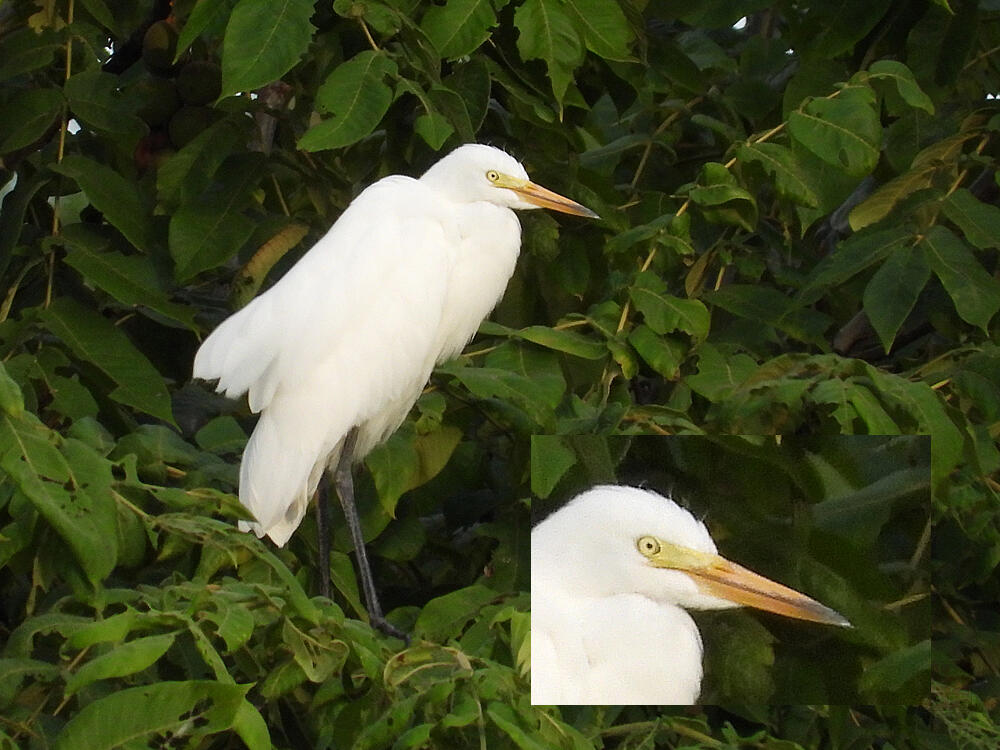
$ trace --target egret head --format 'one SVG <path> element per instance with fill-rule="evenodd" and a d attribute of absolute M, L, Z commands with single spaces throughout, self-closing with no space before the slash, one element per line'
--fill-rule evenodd
<path fill-rule="evenodd" d="M 456 149 L 433 165 L 421 178 L 454 200 L 462 202 L 484 201 L 514 209 L 548 208 L 556 211 L 594 218 L 599 218 L 596 213 L 573 201 L 530 181 L 524 168 L 516 159 L 500 149 L 480 144 L 466 144 Z"/>
<path fill-rule="evenodd" d="M 561 588 L 576 595 L 601 597 L 631 592 L 662 603 L 694 609 L 715 609 L 750 606 L 801 619 L 840 625 L 850 624 L 841 615 L 808 597 L 739 566 L 718 555 L 717 548 L 703 523 L 671 500 L 650 491 L 620 486 L 599 486 L 583 493 L 539 524 L 532 532 L 532 575 L 556 576 Z"/>

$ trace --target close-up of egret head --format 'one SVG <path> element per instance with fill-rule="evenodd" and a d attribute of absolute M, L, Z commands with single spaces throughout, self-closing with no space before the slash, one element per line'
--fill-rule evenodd
<path fill-rule="evenodd" d="M 650 491 L 626 486 L 597 486 L 579 495 L 537 525 L 531 533 L 531 589 L 532 611 L 531 699 L 533 704 L 669 705 L 692 704 L 698 700 L 702 677 L 702 640 L 696 624 L 685 609 L 708 610 L 748 606 L 799 619 L 844 627 L 851 625 L 841 614 L 804 595 L 722 558 L 704 524 L 672 500 Z"/>
<path fill-rule="evenodd" d="M 217 381 L 216 389 L 232 398 L 247 394 L 250 410 L 261 414 L 244 452 L 240 468 L 239 499 L 256 520 L 239 524 L 282 547 L 299 526 L 326 470 L 330 470 L 353 542 L 369 616 L 388 633 L 399 633 L 382 618 L 355 505 L 351 467 L 398 429 L 420 395 L 435 365 L 458 355 L 500 299 L 514 271 L 521 244 L 521 226 L 512 209 L 544 208 L 585 217 L 597 217 L 590 209 L 530 181 L 523 166 L 506 152 L 489 146 L 466 143 L 439 160 L 418 179 L 396 175 L 383 178 L 361 192 L 326 233 L 275 285 L 220 324 L 200 347 L 194 360 L 193 377 Z M 322 490 L 317 504 L 320 592 L 330 596 L 329 543 L 331 519 Z"/>
<path fill-rule="evenodd" d="M 481 201 L 520 210 L 543 208 L 593 218 L 599 218 L 596 213 L 578 203 L 531 182 L 525 169 L 514 157 L 499 149 L 481 144 L 467 144 L 456 149 L 436 163 L 421 177 L 421 181 L 443 196 L 460 203 Z"/>

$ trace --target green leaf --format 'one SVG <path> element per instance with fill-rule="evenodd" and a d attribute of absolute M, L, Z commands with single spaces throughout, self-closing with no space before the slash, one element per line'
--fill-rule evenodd
<path fill-rule="evenodd" d="M 15 418 L 20 417 L 24 410 L 24 398 L 19 386 L 9 375 L 4 365 L 0 361 L 0 409 L 10 416 Z"/>
<path fill-rule="evenodd" d="M 123 612 L 108 616 L 101 620 L 92 621 L 74 630 L 65 641 L 68 648 L 80 650 L 96 644 L 124 640 L 132 630 L 136 629 L 142 618 L 136 610 L 129 608 Z"/>
<path fill-rule="evenodd" d="M 95 68 L 74 75 L 67 80 L 64 86 L 64 92 L 74 118 L 97 130 L 124 138 L 126 148 L 133 148 L 136 142 L 147 131 L 146 125 L 135 115 L 131 102 L 121 93 L 118 77 Z"/>
<path fill-rule="evenodd" d="M 397 75 L 397 64 L 385 53 L 378 51 L 364 51 L 337 67 L 320 86 L 316 96 L 316 106 L 319 111 L 332 114 L 333 118 L 325 120 L 314 126 L 301 137 L 299 147 L 308 151 L 342 147 L 355 143 L 373 131 L 387 111 L 393 99 L 392 89 L 382 81 L 386 76 L 393 77 Z"/>
<path fill-rule="evenodd" d="M 463 142 L 471 142 L 476 140 L 475 133 L 476 129 L 473 125 L 464 99 L 459 92 L 440 84 L 434 84 L 428 93 L 429 99 L 437 110 L 444 116 Z"/>
<path fill-rule="evenodd" d="M 137 638 L 117 646 L 112 650 L 85 663 L 75 672 L 70 675 L 66 682 L 65 695 L 71 695 L 98 680 L 131 675 L 146 669 L 158 660 L 174 643 L 175 633 Z"/>
<path fill-rule="evenodd" d="M 356 22 L 360 20 L 380 34 L 387 36 L 393 36 L 399 32 L 404 23 L 404 13 L 411 13 L 416 7 L 416 3 L 411 0 L 389 0 L 382 2 L 375 0 L 366 0 L 362 3 L 355 0 L 334 0 L 333 9 L 339 15 Z M 407 21 L 408 24 L 412 26 L 412 21 Z"/>
<path fill-rule="evenodd" d="M 195 200 L 208 188 L 222 163 L 233 150 L 240 135 L 239 127 L 232 120 L 226 119 L 213 124 L 193 139 L 161 165 L 157 172 L 157 189 L 160 200 L 169 205 Z"/>
<path fill-rule="evenodd" d="M 284 646 L 291 650 L 295 661 L 309 680 L 315 683 L 323 682 L 341 671 L 350 649 L 345 642 L 336 638 L 329 632 L 315 631 L 306 636 L 290 620 L 285 619 L 282 629 L 282 641 Z"/>
<path fill-rule="evenodd" d="M 925 382 L 913 382 L 885 372 L 866 364 L 865 369 L 875 390 L 883 395 L 885 403 L 893 404 L 907 413 L 915 423 L 916 429 L 906 431 L 932 435 L 933 442 L 931 458 L 932 478 L 935 486 L 946 480 L 961 458 L 963 449 L 962 433 L 948 415 L 937 393 Z"/>
<path fill-rule="evenodd" d="M 798 307 L 794 300 L 772 287 L 743 284 L 729 284 L 716 291 L 704 293 L 704 299 L 740 317 L 771 325 L 797 339 L 825 348 L 828 344 L 823 334 L 830 323 L 829 316 L 812 309 Z"/>
<path fill-rule="evenodd" d="M 497 592 L 487 587 L 476 584 L 444 595 L 431 600 L 422 609 L 414 627 L 415 636 L 437 643 L 444 643 L 459 636 L 469 621 L 476 617 L 482 607 L 494 600 L 497 596 Z"/>
<path fill-rule="evenodd" d="M 13 703 L 24 682 L 28 681 L 29 688 L 36 689 L 38 685 L 53 682 L 59 679 L 61 670 L 57 665 L 35 659 L 0 659 L 0 704 L 8 706 Z M 5 736 L 0 731 L 0 737 Z"/>
<path fill-rule="evenodd" d="M 221 23 L 230 7 L 226 0 L 198 0 L 188 16 L 178 36 L 174 62 L 176 62 L 197 38 L 207 29 Z"/>
<path fill-rule="evenodd" d="M 49 66 L 52 62 L 54 55 L 65 48 L 62 35 L 52 30 L 46 29 L 39 32 L 26 26 L 15 28 L 0 39 L 0 83 L 16 76 Z M 3 111 L 9 111 L 6 104 Z M 11 114 L 18 114 L 16 110 Z"/>
<path fill-rule="evenodd" d="M 109 395 L 113 399 L 172 424 L 173 420 L 170 398 L 162 377 L 145 356 L 135 348 L 122 331 L 101 315 L 68 298 L 58 298 L 47 309 L 39 310 L 39 317 L 48 329 L 65 343 L 77 357 L 92 364 L 109 376 L 117 386 Z"/>
<path fill-rule="evenodd" d="M 895 652 L 866 667 L 859 683 L 859 689 L 877 703 L 885 695 L 896 696 L 909 683 L 913 683 L 911 692 L 917 701 L 920 695 L 929 695 L 931 686 L 932 649 L 931 640 L 924 640 L 916 644 Z"/>
<path fill-rule="evenodd" d="M 1000 208 L 994 205 L 982 202 L 966 189 L 962 187 L 947 197 L 942 204 L 945 215 L 961 229 L 967 241 L 978 248 L 983 249 L 1000 247 Z"/>
<path fill-rule="evenodd" d="M 930 276 L 930 268 L 921 248 L 907 245 L 896 248 L 874 275 L 866 287 L 863 296 L 864 310 L 877 333 L 886 352 L 890 351 L 896 334 L 915 304 Z"/>
<path fill-rule="evenodd" d="M 132 255 L 128 256 L 108 250 L 109 241 L 92 228 L 82 224 L 66 226 L 60 238 L 67 248 L 66 263 L 75 269 L 91 284 L 103 290 L 125 305 L 146 307 L 178 322 L 194 331 L 198 330 L 194 317 L 194 310 L 187 306 L 171 302 L 163 290 L 153 261 L 146 256 Z"/>
<path fill-rule="evenodd" d="M 204 271 L 221 265 L 241 249 L 253 232 L 256 224 L 233 207 L 231 200 L 239 196 L 230 193 L 227 203 L 215 202 L 186 204 L 171 217 L 168 234 L 170 251 L 175 263 L 175 276 L 180 283 L 185 283 Z"/>
<path fill-rule="evenodd" d="M 166 735 L 185 736 L 192 739 L 224 731 L 232 728 L 250 686 L 229 685 L 205 680 L 168 681 L 117 690 L 86 705 L 72 717 L 59 734 L 54 746 L 55 750 L 74 750 L 85 747 L 89 750 L 109 750 L 125 746 L 145 745 Z"/>
<path fill-rule="evenodd" d="M 498 398 L 501 403 L 505 402 L 522 409 L 538 428 L 544 428 L 554 424 L 554 411 L 566 391 L 566 384 L 558 359 L 550 352 L 535 350 L 507 343 L 488 355 L 483 367 L 465 367 L 459 359 L 437 367 L 437 372 L 457 378 L 472 394 L 485 399 Z"/>
<path fill-rule="evenodd" d="M 152 222 L 152 211 L 139 186 L 108 166 L 80 155 L 67 155 L 61 163 L 51 166 L 54 170 L 75 180 L 95 208 L 102 212 L 107 220 L 120 231 L 136 248 L 149 252 L 154 246 Z"/>
<path fill-rule="evenodd" d="M 389 516 L 394 516 L 398 500 L 406 492 L 427 483 L 443 469 L 463 436 L 457 427 L 445 426 L 425 434 L 416 434 L 412 427 L 406 426 L 395 433 L 386 441 L 369 453 L 366 462 L 375 482 L 380 504 Z"/>
<path fill-rule="evenodd" d="M 417 485 L 416 478 L 419 471 L 418 464 L 419 460 L 414 443 L 416 437 L 412 430 L 399 430 L 369 453 L 365 461 L 374 481 L 380 504 L 390 516 L 394 515 L 397 502 L 403 494 Z"/>
<path fill-rule="evenodd" d="M 990 320 L 1000 307 L 1000 283 L 986 271 L 967 245 L 947 228 L 939 225 L 928 230 L 920 244 L 926 253 L 929 264 L 950 296 L 960 317 L 967 322 L 986 330 Z"/>
<path fill-rule="evenodd" d="M 756 143 L 748 142 L 738 146 L 737 157 L 740 161 L 759 164 L 774 180 L 775 187 L 779 195 L 788 200 L 810 207 L 817 207 L 820 200 L 803 174 L 803 170 L 791 150 L 781 145 L 770 143 Z"/>
<path fill-rule="evenodd" d="M 549 750 L 550 747 L 534 738 L 535 730 L 522 725 L 518 715 L 510 705 L 495 700 L 487 706 L 486 713 L 492 722 L 505 734 L 511 739 L 520 750 Z"/>
<path fill-rule="evenodd" d="M 221 596 L 214 596 L 211 601 L 217 612 L 203 612 L 204 619 L 214 623 L 217 635 L 224 640 L 227 652 L 232 652 L 239 648 L 249 641 L 254 629 L 254 621 L 253 616 L 240 602 L 231 602 Z"/>
<path fill-rule="evenodd" d="M 883 185 L 871 195 L 852 209 L 849 215 L 849 222 L 852 229 L 858 231 L 885 218 L 895 206 L 919 191 L 933 186 L 936 178 L 941 172 L 941 164 L 930 163 L 907 171 Z"/>
<path fill-rule="evenodd" d="M 551 328 L 544 326 L 530 326 L 519 331 L 511 331 L 512 335 L 522 339 L 550 349 L 563 352 L 583 359 L 594 360 L 600 359 L 607 355 L 607 346 L 602 342 L 596 341 L 571 330 Z"/>
<path fill-rule="evenodd" d="M 736 224 L 750 231 L 754 230 L 757 219 L 757 206 L 754 197 L 746 190 L 738 185 L 736 179 L 724 165 L 713 162 L 704 164 L 698 178 L 698 184 L 690 188 L 688 195 L 693 202 L 701 207 L 708 220 L 720 223 Z"/>
<path fill-rule="evenodd" d="M 684 344 L 671 338 L 659 335 L 648 326 L 640 324 L 629 333 L 628 341 L 647 364 L 669 380 L 676 380 L 679 376 L 679 368 L 685 357 L 688 347 Z"/>
<path fill-rule="evenodd" d="M 917 467 L 900 469 L 879 478 L 855 491 L 829 498 L 811 506 L 811 514 L 818 527 L 834 532 L 858 545 L 869 548 L 873 545 L 883 526 L 890 521 L 893 502 L 917 494 L 923 494 L 919 505 L 926 505 L 930 497 L 930 472 L 926 465 Z"/>
<path fill-rule="evenodd" d="M 440 150 L 444 144 L 454 131 L 453 127 L 443 115 L 435 110 L 431 109 L 418 117 L 414 124 L 414 132 L 420 135 L 431 148 L 436 151 Z"/>
<path fill-rule="evenodd" d="M 315 7 L 311 0 L 241 0 L 233 10 L 226 28 L 222 51 L 222 98 L 261 87 L 278 79 L 296 64 L 309 46 L 315 28 L 309 23 Z"/>
<path fill-rule="evenodd" d="M 888 414 L 885 409 L 869 388 L 865 385 L 853 383 L 849 391 L 849 401 L 866 426 L 869 435 L 883 435 L 900 434 L 900 429 Z"/>
<path fill-rule="evenodd" d="M 81 0 L 82 4 L 91 15 L 105 28 L 112 31 L 117 31 L 117 26 L 115 22 L 114 15 L 103 0 Z"/>
<path fill-rule="evenodd" d="M 55 123 L 62 111 L 64 101 L 59 90 L 47 88 L 32 88 L 16 94 L 0 108 L 0 154 L 6 154 L 29 146 L 42 138 Z"/>
<path fill-rule="evenodd" d="M 202 449 L 216 453 L 235 453 L 241 451 L 246 444 L 247 436 L 237 420 L 231 416 L 225 415 L 209 420 L 195 435 L 195 440 Z"/>
<path fill-rule="evenodd" d="M 61 671 L 59 666 L 43 661 L 24 658 L 0 658 L 0 705 L 9 706 L 14 700 L 23 683 L 30 679 L 29 685 L 34 687 L 41 683 L 52 682 L 59 678 Z"/>
<path fill-rule="evenodd" d="M 429 6 L 421 21 L 421 27 L 441 57 L 452 59 L 469 55 L 488 39 L 492 29 L 496 24 L 496 16 L 489 0 L 448 0 L 444 6 Z"/>
<path fill-rule="evenodd" d="M 681 298 L 667 294 L 665 282 L 650 271 L 642 271 L 637 276 L 635 282 L 629 291 L 630 297 L 637 310 L 643 314 L 646 324 L 659 335 L 679 331 L 691 335 L 695 342 L 703 341 L 708 335 L 710 324 L 710 313 L 701 301 Z"/>
<path fill-rule="evenodd" d="M 476 56 L 468 61 L 454 66 L 453 73 L 445 78 L 443 82 L 450 90 L 454 91 L 462 98 L 473 134 L 479 131 L 488 111 L 492 84 L 488 68 L 485 62 Z"/>
<path fill-rule="evenodd" d="M 547 498 L 567 471 L 576 464 L 576 453 L 572 448 L 566 445 L 562 437 L 557 435 L 533 435 L 531 439 L 530 470 L 532 494 L 540 498 Z"/>
<path fill-rule="evenodd" d="M 634 40 L 633 30 L 619 4 L 613 0 L 565 0 L 564 5 L 571 19 L 581 33 L 587 48 L 602 58 L 613 60 L 627 60 L 630 56 L 628 45 Z"/>
<path fill-rule="evenodd" d="M 856 422 L 859 418 L 864 424 L 868 434 L 877 435 L 900 434 L 900 430 L 868 387 L 852 379 L 831 378 L 818 382 L 810 391 L 811 400 L 817 404 L 828 404 L 834 406 L 833 415 L 841 425 L 843 434 L 851 434 L 857 433 Z"/>
<path fill-rule="evenodd" d="M 515 10 L 514 24 L 518 31 L 517 48 L 523 60 L 541 59 L 545 62 L 556 101 L 561 105 L 574 71 L 582 62 L 584 49 L 576 29 L 557 0 L 527 0 Z"/>
<path fill-rule="evenodd" d="M 233 729 L 244 743 L 249 750 L 272 750 L 273 747 L 266 722 L 256 707 L 245 699 L 240 703 L 232 724 Z"/>
<path fill-rule="evenodd" d="M 392 750 L 408 750 L 412 748 L 424 748 L 429 746 L 431 731 L 436 725 L 429 723 L 423 723 L 412 727 L 399 736 L 392 746 Z"/>
<path fill-rule="evenodd" d="M 912 107 L 924 110 L 932 116 L 935 112 L 933 103 L 920 87 L 910 69 L 902 63 L 892 60 L 881 60 L 870 65 L 868 73 L 871 78 L 888 80 L 894 83 L 897 91 L 904 101 Z"/>
<path fill-rule="evenodd" d="M 111 494 L 111 464 L 87 445 L 72 439 L 62 441 L 34 418 L 14 420 L 8 415 L 0 418 L 0 442 L 5 448 L 0 456 L 0 465 L 16 486 L 61 537 L 78 561 L 89 580 L 96 586 L 114 569 L 117 559 L 117 527 L 115 506 Z"/>
<path fill-rule="evenodd" d="M 746 354 L 728 354 L 717 347 L 709 344 L 701 344 L 697 350 L 699 360 L 697 374 L 687 377 L 686 382 L 692 390 L 713 402 L 724 401 L 735 389 L 743 384 L 758 368 L 757 363 Z"/>
<path fill-rule="evenodd" d="M 842 97 L 812 100 L 802 109 L 791 113 L 788 118 L 788 130 L 793 138 L 825 162 L 837 167 L 852 176 L 862 176 L 871 172 L 877 163 L 881 144 L 882 129 L 875 109 L 861 97 Z"/>
<path fill-rule="evenodd" d="M 616 254 L 627 250 L 638 243 L 663 235 L 667 229 L 676 219 L 674 213 L 662 214 L 648 223 L 632 226 L 607 240 L 606 247 L 606 252 L 610 254 Z"/>
<path fill-rule="evenodd" d="M 896 226 L 879 231 L 857 233 L 839 243 L 835 250 L 817 264 L 799 292 L 798 298 L 799 304 L 812 304 L 828 289 L 840 285 L 870 266 L 881 261 L 905 243 L 913 241 L 912 233 L 903 227 Z"/>

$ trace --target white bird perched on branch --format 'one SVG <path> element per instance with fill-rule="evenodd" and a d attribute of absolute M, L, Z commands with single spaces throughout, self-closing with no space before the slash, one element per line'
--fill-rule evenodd
<path fill-rule="evenodd" d="M 364 593 L 372 622 L 391 632 L 378 605 L 354 503 L 351 467 L 399 426 L 419 396 L 435 365 L 458 354 L 499 300 L 513 272 L 520 247 L 521 227 L 513 209 L 547 208 L 572 214 L 597 217 L 590 209 L 530 182 L 522 165 L 504 151 L 470 143 L 443 157 L 420 178 L 388 176 L 364 190 L 318 243 L 269 290 L 222 323 L 201 345 L 194 362 L 194 377 L 218 381 L 217 389 L 232 398 L 247 393 L 251 410 L 262 414 L 241 459 L 239 499 L 257 520 L 240 526 L 283 546 L 300 523 L 326 469 L 331 468 L 357 553 Z M 325 493 L 321 492 L 318 506 L 322 590 L 329 597 L 329 537 Z"/>
<path fill-rule="evenodd" d="M 837 612 L 800 593 L 765 578 L 720 557 L 705 525 L 670 499 L 649 491 L 625 486 L 598 486 L 581 494 L 537 525 L 531 533 L 531 703 L 538 705 L 581 704 L 614 705 L 690 705 L 698 699 L 702 675 L 702 641 L 695 622 L 685 609 L 720 609 L 746 605 L 791 617 L 849 627 L 849 622 Z"/>

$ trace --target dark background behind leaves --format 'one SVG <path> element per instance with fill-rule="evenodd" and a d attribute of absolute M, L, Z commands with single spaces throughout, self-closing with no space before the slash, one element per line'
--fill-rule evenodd
<path fill-rule="evenodd" d="M 998 745 L 997 490 L 1000 384 L 996 100 L 1000 7 L 990 0 L 795 2 L 548 0 L 365 1 L 253 0 L 8 0 L 0 4 L 0 410 L 0 577 L 4 650 L 0 658 L 0 743 L 8 747 L 111 747 L 140 741 L 199 747 L 546 747 L 731 746 L 863 748 L 888 738 L 894 747 L 990 747 Z M 877 595 L 851 575 L 850 594 L 879 611 L 862 637 L 882 640 L 850 652 L 845 680 L 873 707 L 834 707 L 845 685 L 811 684 L 801 692 L 817 705 L 766 709 L 740 690 L 741 665 L 765 662 L 770 636 L 741 613 L 703 625 L 737 633 L 747 657 L 709 664 L 713 707 L 680 710 L 532 708 L 527 701 L 527 557 L 530 509 L 572 476 L 618 477 L 622 458 L 533 449 L 530 435 L 649 435 L 930 435 L 932 655 L 907 619 L 926 605 L 927 583 L 891 566 L 920 545 L 927 518 L 893 501 L 877 536 L 893 550 L 867 584 L 893 582 Z M 311 521 L 280 551 L 234 530 L 236 463 L 252 421 L 245 408 L 188 381 L 198 338 L 289 267 L 364 186 L 388 173 L 418 174 L 449 148 L 473 139 L 510 149 L 538 181 L 589 205 L 605 218 L 594 222 L 526 213 L 524 251 L 506 297 L 464 357 L 439 368 L 406 426 L 367 460 L 360 491 L 365 526 L 393 617 L 416 635 L 404 653 L 360 623 L 354 571 L 341 533 L 332 559 L 336 604 L 309 598 L 316 585 L 315 528 Z M 935 679 L 926 699 L 906 679 L 930 659 Z M 768 674 L 780 692 L 796 671 L 779 658 Z M 726 489 L 694 483 L 691 501 L 712 504 Z M 740 489 L 762 503 L 768 495 L 750 476 Z M 673 482 L 698 478 L 674 455 Z M 911 594 L 919 598 L 895 611 L 883 606 Z M 719 443 L 719 462 L 744 443 Z M 722 520 L 737 541 L 738 514 Z"/>

